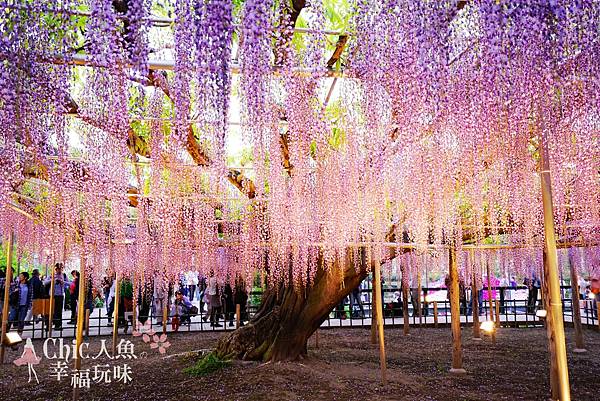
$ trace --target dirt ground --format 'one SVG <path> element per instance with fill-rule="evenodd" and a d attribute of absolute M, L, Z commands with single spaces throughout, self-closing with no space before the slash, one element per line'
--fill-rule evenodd
<path fill-rule="evenodd" d="M 93 365 L 109 364 L 110 368 L 127 363 L 131 368 L 132 383 L 90 383 L 90 389 L 81 389 L 81 400 L 272 400 L 277 401 L 302 400 L 548 400 L 549 390 L 547 342 L 544 329 L 500 329 L 495 346 L 488 338 L 480 342 L 472 341 L 470 328 L 463 328 L 464 366 L 468 373 L 463 377 L 454 377 L 448 374 L 451 360 L 451 336 L 449 328 L 412 328 L 409 336 L 403 336 L 401 329 L 385 329 L 388 373 L 388 386 L 381 386 L 377 346 L 370 343 L 370 331 L 363 329 L 335 329 L 319 331 L 319 349 L 315 348 L 314 335 L 309 344 L 309 357 L 301 362 L 268 364 L 235 362 L 232 366 L 203 377 L 192 377 L 182 371 L 194 363 L 192 356 L 180 354 L 187 351 L 212 348 L 221 333 L 172 334 L 168 339 L 171 344 L 164 356 L 137 337 L 126 337 L 135 344 L 136 359 L 108 360 L 105 355 L 95 360 L 84 360 L 82 369 L 93 369 Z M 24 352 L 22 344 L 18 351 L 7 350 L 7 363 L 0 368 L 0 397 L 4 400 L 68 400 L 73 396 L 69 376 L 59 381 L 50 375 L 53 360 L 44 359 L 35 367 L 40 383 L 28 382 L 28 366 L 15 366 L 12 362 Z M 586 354 L 574 354 L 573 331 L 567 328 L 567 343 L 572 393 L 572 400 L 598 400 L 600 388 L 600 332 L 593 330 L 585 330 Z M 90 355 L 96 355 L 101 348 L 99 338 L 93 336 L 90 340 Z M 43 342 L 35 341 L 34 346 L 38 355 L 42 354 Z M 111 339 L 104 336 L 109 349 Z"/>

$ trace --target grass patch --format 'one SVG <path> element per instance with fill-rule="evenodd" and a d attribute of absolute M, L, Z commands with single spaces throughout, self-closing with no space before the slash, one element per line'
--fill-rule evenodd
<path fill-rule="evenodd" d="M 211 352 L 198 361 L 195 365 L 184 369 L 184 372 L 193 376 L 204 376 L 212 373 L 227 367 L 231 365 L 231 360 L 223 360 L 218 357 L 214 352 Z"/>

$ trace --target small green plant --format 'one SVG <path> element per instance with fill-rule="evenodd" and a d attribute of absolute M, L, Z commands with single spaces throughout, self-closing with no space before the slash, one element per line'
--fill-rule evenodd
<path fill-rule="evenodd" d="M 194 366 L 190 367 L 184 369 L 184 372 L 193 376 L 204 376 L 212 373 L 219 370 L 227 367 L 231 365 L 231 360 L 223 360 L 218 357 L 214 352 L 211 352 L 198 361 Z"/>

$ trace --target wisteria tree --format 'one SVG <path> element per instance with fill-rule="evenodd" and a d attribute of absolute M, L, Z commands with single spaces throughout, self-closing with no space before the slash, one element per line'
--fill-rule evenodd
<path fill-rule="evenodd" d="M 40 251 L 47 249 L 58 259 L 67 254 L 86 256 L 88 273 L 97 281 L 108 269 L 146 281 L 173 282 L 181 272 L 194 269 L 223 283 L 241 277 L 249 284 L 262 271 L 267 287 L 259 310 L 248 325 L 223 337 L 216 348 L 219 355 L 272 361 L 293 360 L 305 354 L 308 339 L 340 301 L 368 275 L 374 264 L 397 257 L 412 275 L 432 259 L 428 250 L 453 248 L 460 253 L 463 242 L 493 241 L 532 248 L 532 252 L 512 253 L 513 269 L 525 273 L 533 261 L 539 264 L 543 234 L 539 177 L 540 139 L 548 138 L 556 223 L 561 237 L 589 243 L 598 240 L 597 222 L 600 216 L 598 42 L 600 4 L 590 1 L 499 2 L 495 0 L 459 1 L 360 0 L 350 5 L 346 0 L 286 1 L 99 0 L 21 1 L 0 0 L 0 129 L 2 136 L 0 183 L 1 231 L 16 231 L 21 246 Z M 469 282 L 478 263 L 461 256 L 461 273 Z M 240 142 L 242 151 L 233 151 L 232 141 Z"/>

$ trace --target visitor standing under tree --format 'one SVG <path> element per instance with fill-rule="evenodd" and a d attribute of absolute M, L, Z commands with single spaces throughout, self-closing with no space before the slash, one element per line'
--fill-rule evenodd
<path fill-rule="evenodd" d="M 70 303 L 71 317 L 68 324 L 76 324 L 76 314 L 78 298 L 79 290 L 79 272 L 74 269 L 71 273 L 73 280 L 69 287 Z"/>
<path fill-rule="evenodd" d="M 210 323 L 211 327 L 223 327 L 218 322 L 218 317 L 219 309 L 221 306 L 221 302 L 216 278 L 211 270 L 210 276 L 208 280 L 206 292 L 209 300 L 210 319 Z"/>
<path fill-rule="evenodd" d="M 10 330 L 12 323 L 17 321 L 17 330 L 20 335 L 23 331 L 25 318 L 32 303 L 33 293 L 29 279 L 29 272 L 21 272 L 18 277 L 18 283 L 11 285 L 9 296 L 9 305 L 11 306 L 11 310 L 8 321 L 7 330 Z"/>
<path fill-rule="evenodd" d="M 63 273 L 63 265 L 60 263 L 56 263 L 55 267 L 54 288 L 53 322 L 53 323 L 56 330 L 60 330 L 62 327 L 62 316 L 64 300 L 65 290 L 65 286 L 66 282 Z M 48 287 L 48 291 L 50 291 L 49 287 L 51 286 L 51 277 L 47 277 L 44 281 L 44 285 Z"/>

